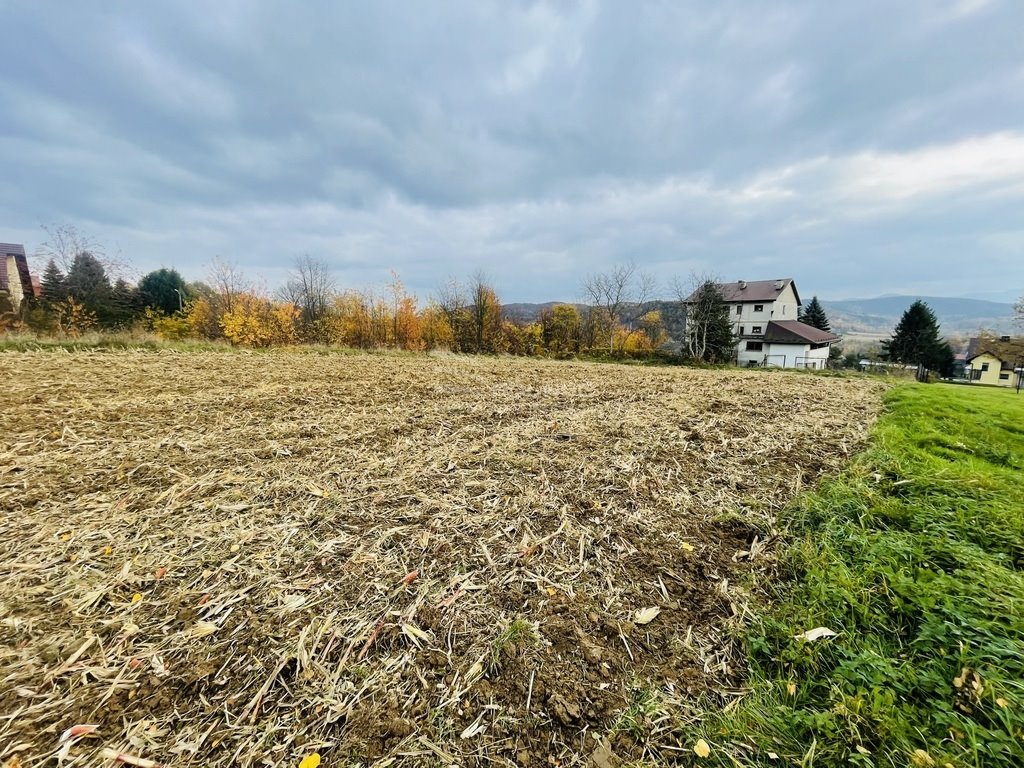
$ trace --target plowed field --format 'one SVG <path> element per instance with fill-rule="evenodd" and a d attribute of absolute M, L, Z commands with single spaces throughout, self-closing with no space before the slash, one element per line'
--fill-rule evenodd
<path fill-rule="evenodd" d="M 880 406 L 877 384 L 780 372 L 639 367 L 485 358 L 145 352 L 0 354 L 0 764 L 35 766 L 62 754 L 64 766 L 109 765 L 114 757 L 143 766 L 298 766 L 302 758 L 317 752 L 325 765 L 608 765 L 641 758 L 668 762 L 693 756 L 686 729 L 691 704 L 704 694 L 726 701 L 742 692 L 743 673 L 729 631 L 745 619 L 747 597 L 740 586 L 751 569 L 772 567 L 772 515 L 802 488 L 858 450 Z"/>

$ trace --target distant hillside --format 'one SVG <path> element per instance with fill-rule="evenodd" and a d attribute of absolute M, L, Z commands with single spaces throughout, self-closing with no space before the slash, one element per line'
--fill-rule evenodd
<path fill-rule="evenodd" d="M 822 301 L 833 331 L 846 337 L 851 344 L 857 341 L 867 344 L 890 336 L 904 311 L 918 298 L 924 300 L 937 315 L 944 336 L 971 336 L 984 329 L 999 333 L 1020 332 L 1013 326 L 1013 304 L 983 300 L 943 297 L 884 296 L 876 298 Z M 529 323 L 537 320 L 543 311 L 563 302 L 515 303 L 503 305 L 504 316 L 518 323 Z M 671 334 L 678 331 L 679 314 L 676 302 L 656 301 L 648 303 L 649 308 L 660 310 Z M 574 304 L 582 311 L 586 305 Z"/>
<path fill-rule="evenodd" d="M 1013 331 L 1013 304 L 974 299 L 943 297 L 885 296 L 871 299 L 854 299 L 822 302 L 834 331 L 841 334 L 889 336 L 905 310 L 918 298 L 926 302 L 936 314 L 944 335 L 972 334 L 983 328 L 998 332 L 1009 333 Z"/>
<path fill-rule="evenodd" d="M 504 317 L 514 322 L 522 324 L 531 323 L 539 319 L 543 311 L 550 309 L 555 306 L 561 304 L 572 304 L 582 310 L 586 305 L 569 302 L 560 302 L 555 301 L 543 303 L 520 303 L 502 304 L 502 310 Z"/>

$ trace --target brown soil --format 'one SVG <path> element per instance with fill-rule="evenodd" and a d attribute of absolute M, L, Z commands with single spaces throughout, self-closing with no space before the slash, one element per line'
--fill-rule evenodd
<path fill-rule="evenodd" d="M 671 762 L 687 752 L 686 717 L 697 696 L 726 696 L 743 678 L 729 634 L 745 613 L 744 575 L 771 565 L 770 548 L 761 547 L 780 505 L 858 448 L 879 406 L 878 387 L 868 382 L 774 372 L 704 371 L 494 359 L 294 354 L 12 353 L 0 355 L 4 438 L 0 451 L 0 758 L 42 765 L 59 751 L 62 731 L 78 724 L 97 724 L 96 732 L 66 741 L 65 766 L 96 765 L 104 747 L 175 766 L 296 765 L 304 755 L 319 752 L 325 765 L 615 765 L 634 758 Z"/>

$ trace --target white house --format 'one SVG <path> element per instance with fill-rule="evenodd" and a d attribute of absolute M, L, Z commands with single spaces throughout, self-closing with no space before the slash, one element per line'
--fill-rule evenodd
<path fill-rule="evenodd" d="M 734 334 L 737 338 L 736 363 L 741 366 L 763 366 L 813 368 L 825 368 L 831 345 L 841 340 L 838 336 L 798 321 L 799 310 L 801 303 L 795 283 L 790 277 L 776 280 L 742 281 L 719 284 L 719 288 L 729 308 Z"/>

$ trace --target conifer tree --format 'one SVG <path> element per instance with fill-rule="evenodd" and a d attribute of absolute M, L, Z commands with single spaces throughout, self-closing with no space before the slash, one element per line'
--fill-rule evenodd
<path fill-rule="evenodd" d="M 813 296 L 807 306 L 803 309 L 798 318 L 801 322 L 823 331 L 830 332 L 831 330 L 829 321 L 825 312 L 817 297 Z"/>
<path fill-rule="evenodd" d="M 51 304 L 55 304 L 63 301 L 67 294 L 65 278 L 52 257 L 47 263 L 41 279 L 41 284 L 42 298 L 47 302 Z"/>
<path fill-rule="evenodd" d="M 724 298 L 718 285 L 710 280 L 705 280 L 691 296 L 687 306 L 686 330 L 687 336 L 686 343 L 690 356 L 695 359 L 707 362 L 726 362 L 733 357 L 736 343 L 729 314 L 729 307 Z"/>
<path fill-rule="evenodd" d="M 954 356 L 950 345 L 939 337 L 939 324 L 933 310 L 924 302 L 918 299 L 904 313 L 896 328 L 893 336 L 889 341 L 883 342 L 883 357 L 888 360 L 911 365 L 922 365 L 926 368 L 946 376 L 952 372 Z"/>

